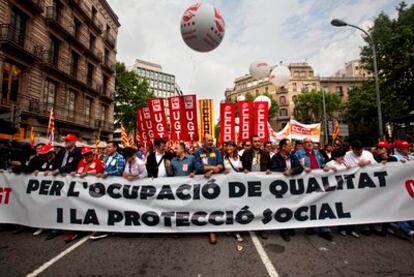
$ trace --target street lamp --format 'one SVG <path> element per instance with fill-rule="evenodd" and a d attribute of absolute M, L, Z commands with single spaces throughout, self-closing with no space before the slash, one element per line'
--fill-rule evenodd
<path fill-rule="evenodd" d="M 368 32 L 361 28 L 357 26 L 350 24 L 349 24 L 342 20 L 338 19 L 334 19 L 331 21 L 331 25 L 336 27 L 340 27 L 349 26 L 357 29 L 363 32 L 369 39 L 370 44 L 372 48 L 373 53 L 374 71 L 376 98 L 377 106 L 379 135 L 381 139 L 383 136 L 383 124 L 381 106 L 379 87 L 378 75 L 377 64 L 376 50 L 374 41 L 372 37 Z"/>

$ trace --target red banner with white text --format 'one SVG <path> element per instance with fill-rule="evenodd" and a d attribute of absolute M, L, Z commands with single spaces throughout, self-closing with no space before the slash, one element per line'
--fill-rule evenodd
<path fill-rule="evenodd" d="M 154 98 L 148 100 L 148 107 L 151 113 L 151 117 L 153 125 L 154 138 L 156 139 L 158 138 L 162 138 L 167 141 L 169 140 L 169 136 L 167 122 L 165 114 L 164 104 L 164 100 L 161 98 Z"/>
<path fill-rule="evenodd" d="M 185 120 L 184 99 L 182 96 L 176 96 L 168 98 L 169 111 L 170 115 L 170 120 L 171 140 L 174 141 L 181 141 L 183 140 L 183 136 L 187 136 L 187 128 Z"/>
<path fill-rule="evenodd" d="M 137 108 L 137 139 L 139 144 L 144 146 L 145 150 L 146 149 L 152 144 L 150 140 L 146 129 L 144 116 L 143 112 L 143 108 Z"/>
<path fill-rule="evenodd" d="M 145 133 L 147 134 L 148 142 L 150 142 L 152 144 L 154 139 L 154 135 L 152 119 L 150 109 L 147 107 L 143 107 L 142 110 L 142 116 L 143 114 Z"/>
<path fill-rule="evenodd" d="M 228 103 L 222 102 L 224 103 L 220 103 L 220 144 L 222 144 L 227 141 L 231 141 L 235 142 L 235 126 L 236 108 L 236 104 L 234 103 Z"/>
<path fill-rule="evenodd" d="M 197 109 L 197 102 L 196 95 L 185 95 L 183 96 L 184 104 L 184 120 L 185 128 L 186 132 L 182 134 L 182 136 L 183 140 L 187 141 L 191 141 L 191 142 L 199 140 L 198 131 Z"/>
<path fill-rule="evenodd" d="M 247 141 L 249 141 L 251 137 L 253 134 L 253 101 L 240 101 L 238 102 L 239 124 L 239 135 L 238 142 L 241 143 Z"/>
<path fill-rule="evenodd" d="M 254 120 L 253 118 L 254 126 L 254 134 L 260 137 L 260 138 L 263 142 L 267 141 L 269 136 L 268 132 L 268 128 L 267 124 L 268 120 L 269 102 L 254 102 Z"/>

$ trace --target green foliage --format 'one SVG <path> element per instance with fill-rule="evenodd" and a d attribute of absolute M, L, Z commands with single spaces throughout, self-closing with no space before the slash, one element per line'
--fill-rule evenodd
<path fill-rule="evenodd" d="M 269 97 L 271 101 L 271 106 L 269 110 L 268 117 L 269 115 L 269 120 L 275 118 L 277 114 L 279 109 L 278 102 L 267 92 L 261 95 L 263 95 Z"/>
<path fill-rule="evenodd" d="M 391 20 L 386 14 L 382 13 L 375 19 L 373 27 L 369 31 L 374 41 L 377 54 L 378 73 L 383 123 L 387 122 L 394 118 L 407 114 L 414 110 L 414 19 L 414 5 L 411 5 L 408 9 L 406 4 L 402 1 L 397 8 L 398 14 L 398 18 Z M 346 118 L 351 125 L 351 131 L 360 137 L 368 136 L 371 140 L 377 138 L 378 132 L 378 119 L 376 102 L 375 85 L 374 80 L 370 80 L 364 84 L 359 88 L 352 89 L 349 93 L 349 99 L 347 106 Z M 361 59 L 367 69 L 373 72 L 373 52 L 371 47 L 369 38 L 365 38 L 366 44 L 361 51 Z"/>
<path fill-rule="evenodd" d="M 300 94 L 296 99 L 295 103 L 294 114 L 295 119 L 301 122 L 305 123 L 309 123 L 322 122 L 324 114 L 323 113 L 323 91 L 312 91 L 314 92 Z M 330 119 L 335 118 L 335 113 L 339 112 L 343 109 L 342 98 L 333 93 L 325 93 L 325 98 L 327 118 Z"/>
<path fill-rule="evenodd" d="M 136 128 L 136 110 L 138 107 L 142 107 L 146 105 L 148 99 L 153 97 L 153 93 L 151 92 L 147 82 L 145 80 L 141 81 L 136 73 L 132 71 L 128 71 L 123 63 L 117 62 L 116 67 L 115 94 L 115 105 L 114 116 L 117 127 L 122 121 L 128 133 Z"/>
<path fill-rule="evenodd" d="M 408 9 L 406 4 L 402 1 L 397 8 L 398 18 L 391 20 L 386 14 L 382 13 L 375 19 L 373 27 L 369 31 L 374 40 L 377 54 L 378 72 L 384 122 L 401 114 L 406 114 L 414 110 L 414 17 L 414 5 L 411 5 Z M 361 59 L 365 64 L 367 69 L 373 72 L 373 53 L 369 43 L 369 38 L 364 38 L 367 43 L 361 50 Z"/>

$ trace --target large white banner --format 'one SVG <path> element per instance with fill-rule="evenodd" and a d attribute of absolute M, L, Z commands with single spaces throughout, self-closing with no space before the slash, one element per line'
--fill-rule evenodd
<path fill-rule="evenodd" d="M 101 179 L 93 177 L 82 178 L 23 175 L 0 173 L 0 223 L 12 223 L 43 228 L 94 231 L 127 232 L 199 232 L 261 230 L 385 222 L 408 220 L 414 220 L 414 162 L 403 163 L 394 163 L 327 173 L 319 170 L 288 178 L 278 173 L 267 175 L 260 173 L 215 175 L 209 180 L 200 175 L 193 178 L 181 177 L 146 179 L 132 182 L 116 177 Z"/>

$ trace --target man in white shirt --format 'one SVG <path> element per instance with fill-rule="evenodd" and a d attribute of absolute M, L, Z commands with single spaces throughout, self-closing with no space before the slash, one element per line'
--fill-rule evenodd
<path fill-rule="evenodd" d="M 352 150 L 347 152 L 344 158 L 346 164 L 351 167 L 355 167 L 357 166 L 364 167 L 364 166 L 377 164 L 377 162 L 374 158 L 373 154 L 371 152 L 364 150 L 361 141 L 357 140 L 356 140 L 351 143 L 351 148 Z"/>

